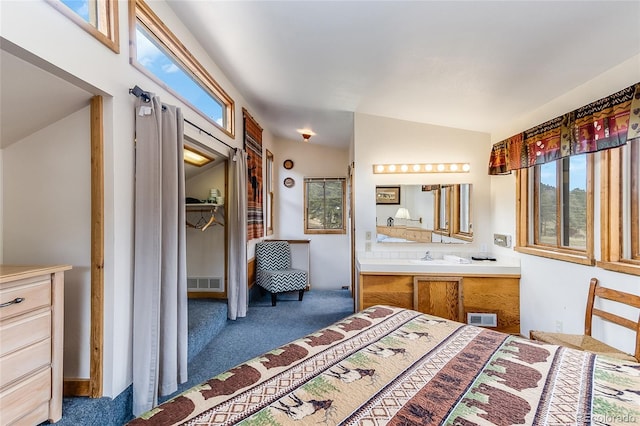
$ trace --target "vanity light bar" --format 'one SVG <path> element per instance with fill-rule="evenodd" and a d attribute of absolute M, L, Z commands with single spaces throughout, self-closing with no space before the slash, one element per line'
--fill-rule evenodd
<path fill-rule="evenodd" d="M 422 164 L 373 164 L 373 170 L 374 174 L 397 174 L 420 173 L 468 173 L 470 170 L 470 163 L 424 163 Z"/>

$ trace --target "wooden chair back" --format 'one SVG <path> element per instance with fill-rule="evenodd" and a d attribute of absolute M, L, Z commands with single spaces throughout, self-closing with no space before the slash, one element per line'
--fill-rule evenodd
<path fill-rule="evenodd" d="M 585 319 L 585 335 L 591 336 L 593 316 L 598 316 L 605 320 L 630 329 L 635 332 L 635 352 L 634 357 L 640 360 L 640 313 L 636 322 L 620 316 L 594 307 L 596 297 L 616 302 L 634 307 L 640 309 L 640 296 L 613 289 L 601 287 L 597 278 L 592 278 L 590 282 L 590 286 Z"/>

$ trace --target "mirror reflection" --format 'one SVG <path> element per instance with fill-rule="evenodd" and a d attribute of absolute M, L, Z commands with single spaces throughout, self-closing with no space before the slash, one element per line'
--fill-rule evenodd
<path fill-rule="evenodd" d="M 377 243 L 407 242 L 465 243 L 473 241 L 472 210 L 472 184 L 464 183 L 463 184 L 429 185 L 404 185 L 376 186 L 376 219 Z"/>

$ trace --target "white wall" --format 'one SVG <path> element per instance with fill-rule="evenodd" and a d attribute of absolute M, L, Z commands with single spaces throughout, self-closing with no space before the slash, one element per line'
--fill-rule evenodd
<path fill-rule="evenodd" d="M 89 376 L 89 345 L 90 322 L 76 320 L 90 316 L 91 223 L 90 110 L 89 106 L 11 145 L 4 150 L 4 200 L 6 208 L 4 212 L 4 262 L 11 264 L 71 264 L 73 269 L 65 273 L 64 371 L 65 377 L 80 378 Z"/>
<path fill-rule="evenodd" d="M 310 248 L 311 263 L 310 268 L 310 280 L 312 289 L 337 289 L 350 284 L 350 247 L 348 234 L 304 234 L 304 177 L 347 177 L 348 161 L 348 151 L 334 148 L 322 147 L 309 143 L 276 139 L 274 155 L 275 200 L 274 205 L 274 238 L 287 239 L 311 239 Z M 287 177 L 292 177 L 296 184 L 291 188 L 286 188 L 282 182 Z M 295 166 L 289 170 L 284 169 L 283 162 L 287 159 L 293 160 Z"/>
<path fill-rule="evenodd" d="M 521 285 L 521 332 L 527 336 L 530 329 L 555 331 L 557 322 L 561 323 L 564 332 L 579 333 L 584 332 L 584 312 L 590 277 L 598 277 L 604 286 L 615 288 L 640 295 L 640 277 L 612 272 L 596 267 L 586 266 L 528 255 L 520 255 L 522 272 Z M 559 96 L 551 102 L 511 123 L 492 132 L 492 144 L 529 128 L 613 93 L 640 81 L 640 54 L 584 84 Z M 492 232 L 515 235 L 516 224 L 515 211 L 515 175 L 491 177 Z M 598 323 L 594 331 L 594 335 L 617 347 L 630 352 L 634 351 L 634 343 L 630 333 L 626 333 Z M 595 258 L 600 259 L 599 250 L 600 233 L 599 229 L 600 217 L 599 182 L 596 177 L 595 198 Z M 497 252 L 512 255 L 519 255 L 511 249 L 494 248 Z M 599 155 L 595 155 L 596 171 L 599 171 Z M 625 315 L 624 310 L 618 310 L 618 314 Z"/>
<path fill-rule="evenodd" d="M 394 250 L 411 250 L 420 251 L 428 249 L 434 251 L 478 251 L 485 245 L 490 248 L 491 237 L 490 180 L 487 174 L 488 152 L 490 145 L 489 134 L 362 114 L 355 114 L 354 159 L 355 157 L 356 249 L 359 253 L 365 250 L 366 233 L 371 231 L 372 237 L 376 235 L 376 218 L 375 187 L 381 185 L 471 183 L 473 187 L 472 200 L 474 241 L 470 244 L 449 244 L 429 243 L 393 244 Z M 465 162 L 471 165 L 470 173 L 417 174 L 395 175 L 373 174 L 373 164 L 400 163 L 426 163 L 428 162 Z M 372 251 L 385 249 L 372 238 Z"/>
<path fill-rule="evenodd" d="M 187 272 L 188 277 L 218 277 L 224 280 L 225 276 L 225 250 L 224 227 L 216 223 L 203 231 L 199 229 L 187 228 L 186 232 Z M 208 199 L 211 188 L 217 188 L 225 197 L 225 161 L 217 160 L 221 163 L 187 180 L 185 184 L 185 196 L 200 199 Z M 194 224 L 203 217 L 207 220 L 210 216 L 210 212 L 186 212 L 187 220 Z M 220 206 L 215 214 L 218 222 L 225 223 L 224 207 Z"/>
<path fill-rule="evenodd" d="M 133 152 L 134 117 L 133 108 L 135 98 L 128 93 L 128 89 L 136 85 L 161 96 L 163 102 L 182 106 L 185 118 L 206 129 L 231 146 L 242 147 L 242 107 L 247 108 L 260 124 L 260 117 L 214 63 L 207 56 L 188 30 L 163 1 L 148 2 L 151 8 L 211 74 L 235 102 L 236 136 L 232 138 L 220 131 L 129 64 L 128 2 L 119 1 L 119 18 L 120 54 L 114 53 L 45 2 L 2 1 L 0 5 L 0 36 L 6 41 L 18 47 L 19 52 L 12 53 L 89 91 L 104 96 L 105 144 L 104 152 L 105 180 L 105 198 L 104 329 L 104 395 L 115 397 L 131 383 L 132 324 L 133 228 Z M 203 143 L 218 151 L 223 148 L 211 138 L 202 137 Z M 270 146 L 271 135 L 266 130 L 263 135 L 266 147 Z M 89 315 L 73 319 L 78 322 L 89 322 Z M 5 221 L 8 208 L 5 199 L 4 209 Z M 192 132 L 187 124 L 184 132 Z M 34 28 L 45 29 L 38 32 Z"/>

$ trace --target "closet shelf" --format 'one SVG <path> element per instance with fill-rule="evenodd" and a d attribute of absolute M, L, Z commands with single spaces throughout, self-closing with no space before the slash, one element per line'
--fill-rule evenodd
<path fill-rule="evenodd" d="M 190 204 L 185 204 L 185 207 L 186 211 L 195 211 L 193 212 L 202 211 L 209 211 L 213 208 L 221 207 L 225 206 L 223 204 L 209 203 L 188 203 Z"/>

